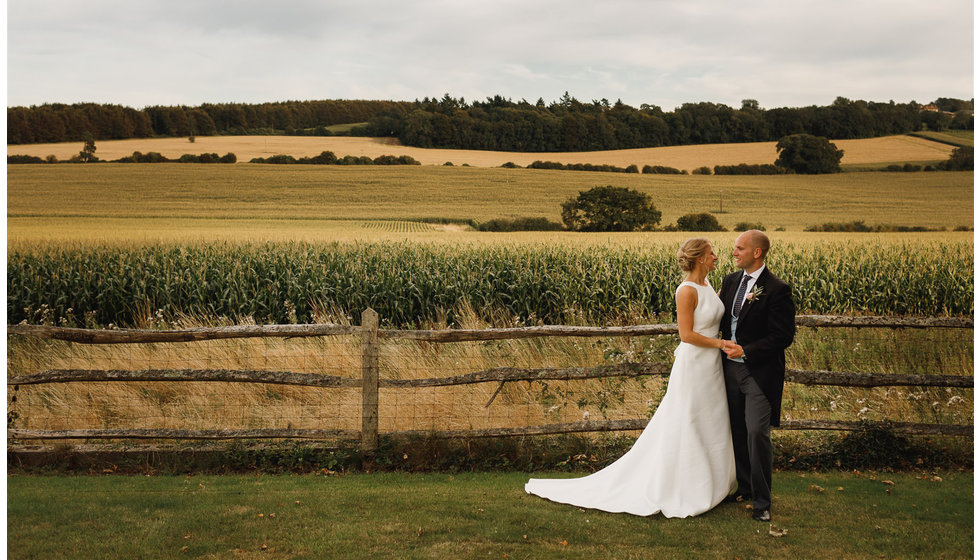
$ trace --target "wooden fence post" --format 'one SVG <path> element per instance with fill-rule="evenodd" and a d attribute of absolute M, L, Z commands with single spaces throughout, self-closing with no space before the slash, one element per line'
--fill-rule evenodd
<path fill-rule="evenodd" d="M 377 449 L 378 433 L 379 379 L 378 314 L 373 309 L 369 308 L 363 311 L 361 319 L 362 353 L 362 417 L 361 440 L 362 452 L 369 455 Z"/>

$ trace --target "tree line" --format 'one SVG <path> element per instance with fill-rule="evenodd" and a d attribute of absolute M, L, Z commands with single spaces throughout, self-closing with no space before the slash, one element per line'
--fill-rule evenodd
<path fill-rule="evenodd" d="M 119 105 L 86 103 L 76 104 L 49 104 L 27 107 L 7 107 L 7 143 L 12 144 L 81 141 L 88 134 L 99 140 L 155 137 L 207 136 L 221 134 L 302 134 L 331 135 L 326 126 L 364 122 L 381 113 L 395 115 L 412 110 L 418 103 L 412 102 L 357 100 L 323 100 L 319 101 L 294 101 L 254 104 L 236 103 L 204 104 L 196 107 L 180 106 L 151 106 L 140 110 Z"/>
<path fill-rule="evenodd" d="M 497 96 L 482 102 L 469 103 L 447 95 L 440 99 L 425 99 L 409 112 L 400 114 L 381 114 L 371 119 L 363 133 L 374 136 L 396 136 L 406 145 L 428 148 L 472 149 L 535 152 L 589 151 L 697 144 L 772 141 L 794 134 L 804 134 L 837 139 L 863 138 L 907 133 L 925 128 L 936 130 L 954 127 L 972 129 L 972 101 L 955 103 L 945 98 L 944 107 L 961 107 L 955 115 L 925 110 L 919 103 L 870 102 L 839 97 L 829 106 L 764 109 L 755 100 L 745 99 L 739 109 L 716 103 L 687 103 L 668 113 L 656 106 L 644 104 L 637 109 L 619 101 L 612 103 L 605 99 L 584 104 L 566 93 L 561 99 L 547 106 L 541 98 L 533 104 L 523 100 L 516 102 Z"/>
<path fill-rule="evenodd" d="M 53 104 L 8 108 L 8 144 L 79 141 L 88 134 L 99 140 L 129 138 L 259 134 L 330 135 L 329 125 L 367 123 L 348 130 L 350 135 L 398 137 L 405 145 L 432 148 L 477 149 L 540 152 L 586 151 L 694 144 L 769 141 L 800 133 L 838 139 L 861 138 L 949 128 L 973 129 L 972 102 L 942 97 L 931 103 L 940 111 L 928 111 L 914 101 L 908 103 L 855 101 L 839 97 L 829 106 L 763 109 L 756 100 L 746 99 L 738 109 L 715 103 L 686 103 L 670 112 L 646 103 L 635 108 L 618 101 L 612 104 L 606 99 L 581 102 L 567 93 L 549 105 L 540 98 L 533 104 L 525 100 L 516 102 L 499 95 L 471 103 L 449 96 L 412 101 L 330 100 L 251 104 L 239 103 L 204 104 L 199 106 L 153 106 L 142 109 L 106 104 Z"/>

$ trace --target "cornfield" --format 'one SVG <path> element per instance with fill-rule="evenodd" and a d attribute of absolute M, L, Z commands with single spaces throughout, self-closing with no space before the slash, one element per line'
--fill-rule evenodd
<path fill-rule="evenodd" d="M 297 243 L 181 245 L 15 249 L 8 253 L 8 321 L 79 326 L 136 326 L 151 318 L 170 321 L 185 315 L 264 323 L 312 322 L 316 314 L 327 311 L 355 318 L 368 306 L 379 312 L 385 326 L 417 326 L 434 323 L 457 325 L 459 312 L 471 310 L 490 323 L 609 324 L 655 318 L 674 311 L 673 292 L 681 277 L 673 256 L 677 245 L 652 245 L 641 248 L 526 245 L 472 246 L 378 243 L 315 244 Z M 882 246 L 857 242 L 777 245 L 767 258 L 772 271 L 793 285 L 798 313 L 969 316 L 974 313 L 973 244 L 958 242 Z M 710 280 L 718 287 L 724 274 L 734 270 L 731 260 L 723 257 Z"/>

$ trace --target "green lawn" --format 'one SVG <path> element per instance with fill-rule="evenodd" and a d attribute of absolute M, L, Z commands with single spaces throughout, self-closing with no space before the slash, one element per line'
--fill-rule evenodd
<path fill-rule="evenodd" d="M 973 473 L 940 473 L 940 479 L 915 473 L 810 473 L 784 472 L 775 474 L 774 525 L 789 532 L 779 539 L 768 535 L 769 525 L 753 521 L 742 506 L 728 503 L 694 519 L 645 518 L 586 510 L 552 503 L 523 493 L 524 473 L 416 474 L 184 476 L 7 476 L 8 558 L 429 558 L 938 558 L 971 557 L 973 548 Z"/>

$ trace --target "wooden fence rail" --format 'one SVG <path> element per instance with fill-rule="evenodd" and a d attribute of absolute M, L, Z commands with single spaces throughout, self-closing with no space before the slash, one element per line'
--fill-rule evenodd
<path fill-rule="evenodd" d="M 257 370 L 181 369 L 114 370 L 56 369 L 32 374 L 8 377 L 8 385 L 29 385 L 51 383 L 129 381 L 240 382 L 315 387 L 352 388 L 363 386 L 362 379 L 309 373 Z M 448 386 L 492 382 L 505 382 L 551 380 L 580 380 L 609 377 L 668 376 L 672 365 L 664 362 L 647 362 L 583 367 L 555 368 L 528 368 L 500 367 L 447 377 L 411 379 L 381 379 L 377 382 L 381 388 L 415 388 Z M 806 385 L 827 385 L 853 387 L 920 386 L 974 388 L 974 376 L 936 374 L 932 375 L 838 372 L 832 371 L 787 369 L 786 381 Z"/>
<path fill-rule="evenodd" d="M 379 388 L 435 387 L 492 382 L 501 384 L 485 406 L 489 407 L 505 383 L 521 381 L 576 380 L 611 377 L 664 376 L 670 373 L 671 363 L 628 363 L 590 367 L 550 368 L 499 367 L 454 376 L 409 380 L 379 378 L 379 340 L 411 340 L 435 343 L 516 339 L 554 336 L 575 337 L 657 336 L 677 333 L 677 324 L 601 327 L 547 326 L 472 330 L 416 330 L 380 329 L 377 313 L 368 308 L 362 315 L 360 326 L 332 325 L 289 325 L 243 326 L 173 330 L 81 329 L 27 325 L 8 325 L 8 334 L 92 344 L 172 343 L 239 338 L 272 337 L 286 338 L 355 335 L 361 336 L 362 358 L 360 377 L 345 377 L 285 371 L 207 369 L 169 369 L 123 370 L 60 369 L 8 377 L 8 386 L 78 382 L 217 382 L 260 383 L 327 388 L 362 388 L 362 430 L 302 429 L 203 430 L 153 429 L 36 430 L 9 428 L 8 439 L 23 440 L 65 439 L 166 439 L 207 440 L 230 439 L 360 439 L 362 450 L 369 452 L 377 448 L 378 430 Z M 918 386 L 974 388 L 973 376 L 787 370 L 787 383 L 857 387 Z M 523 427 L 474 430 L 397 431 L 385 433 L 391 436 L 419 436 L 443 438 L 522 436 L 583 432 L 638 430 L 645 428 L 648 418 L 576 422 Z M 857 317 L 805 315 L 796 317 L 797 326 L 819 328 L 973 328 L 972 318 Z M 886 424 L 897 433 L 972 436 L 974 426 L 899 422 Z M 830 420 L 785 420 L 779 429 L 794 430 L 858 430 L 867 423 Z"/>
<path fill-rule="evenodd" d="M 267 337 L 314 337 L 362 334 L 363 327 L 331 324 L 296 325 L 254 325 L 166 330 L 112 329 L 85 329 L 20 324 L 7 326 L 7 334 L 13 334 L 91 344 L 191 342 L 207 340 Z M 531 338 L 555 336 L 574 337 L 651 336 L 677 333 L 676 323 L 617 327 L 549 326 L 479 329 L 423 330 L 377 329 L 378 337 L 382 339 L 407 339 L 431 342 L 453 342 Z M 822 315 L 801 315 L 796 317 L 796 326 L 811 327 L 884 328 L 974 328 L 973 318 L 939 317 L 828 316 Z"/>

